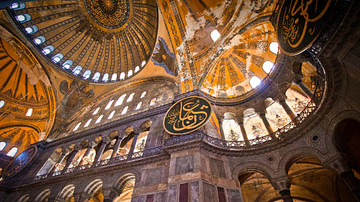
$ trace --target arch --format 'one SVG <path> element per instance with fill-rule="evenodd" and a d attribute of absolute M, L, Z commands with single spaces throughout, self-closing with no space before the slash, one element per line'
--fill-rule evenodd
<path fill-rule="evenodd" d="M 15 17 L 17 21 L 20 21 L 18 22 L 23 23 L 31 20 L 31 16 L 28 14 L 22 14 L 18 15 Z"/>
<path fill-rule="evenodd" d="M 96 72 L 93 77 L 92 80 L 96 82 L 98 82 L 100 77 L 101 76 L 99 72 Z"/>
<path fill-rule="evenodd" d="M 246 174 L 252 172 L 258 172 L 262 174 L 268 178 L 269 179 L 271 179 L 275 177 L 276 176 L 278 176 L 272 168 L 265 164 L 264 164 L 257 162 L 251 161 L 249 162 L 241 163 L 234 167 L 232 171 L 232 177 L 234 180 L 238 180 L 238 177 L 241 175 Z"/>
<path fill-rule="evenodd" d="M 45 42 L 46 40 L 47 39 L 43 36 L 39 36 L 32 41 L 37 45 L 39 45 Z"/>
<path fill-rule="evenodd" d="M 102 81 L 104 82 L 108 82 L 109 78 L 109 74 L 107 73 L 106 72 L 103 76 Z"/>
<path fill-rule="evenodd" d="M 8 152 L 6 155 L 12 157 L 14 157 L 16 154 L 18 150 L 18 148 L 16 147 L 12 147 Z"/>
<path fill-rule="evenodd" d="M 49 45 L 50 46 L 46 46 L 42 51 L 43 54 L 46 55 L 47 55 L 54 51 L 55 48 L 53 46 Z"/>
<path fill-rule="evenodd" d="M 86 79 L 90 78 L 92 72 L 90 71 L 92 70 L 86 70 L 83 75 L 83 78 Z"/>
<path fill-rule="evenodd" d="M 78 66 L 75 67 L 72 72 L 75 76 L 76 75 L 80 74 L 80 73 L 82 69 L 82 67 L 78 65 Z"/>
<path fill-rule="evenodd" d="M 131 200 L 133 190 L 134 190 L 136 179 L 135 175 L 131 173 L 127 173 L 123 175 L 114 183 L 113 188 L 119 193 L 120 193 L 118 197 L 114 200 L 117 201 L 122 201 Z"/>
<path fill-rule="evenodd" d="M 35 202 L 46 202 L 48 197 L 49 196 L 51 192 L 50 189 L 47 189 L 43 190 L 40 194 L 39 193 L 35 199 Z"/>
<path fill-rule="evenodd" d="M 60 62 L 63 57 L 63 54 L 60 53 L 56 54 L 53 58 L 52 56 L 52 61 L 56 63 Z"/>
<path fill-rule="evenodd" d="M 72 65 L 73 64 L 72 60 L 66 60 L 62 65 L 63 68 L 66 69 L 70 69 L 70 68 Z"/>
<path fill-rule="evenodd" d="M 30 198 L 29 194 L 26 194 L 22 196 L 16 201 L 19 202 L 27 202 Z"/>
<path fill-rule="evenodd" d="M 55 202 L 56 201 L 59 202 L 66 201 L 70 200 L 73 196 L 74 190 L 75 190 L 75 186 L 72 184 L 68 184 L 70 185 L 66 185 L 61 191 L 56 198 Z"/>
<path fill-rule="evenodd" d="M 85 187 L 84 192 L 90 195 L 91 196 L 93 196 L 101 187 L 102 189 L 103 183 L 104 182 L 100 179 L 96 179 L 92 181 Z"/>
<path fill-rule="evenodd" d="M 1 143 L 0 141 L 0 151 L 1 151 L 6 147 L 7 143 L 2 141 Z"/>
<path fill-rule="evenodd" d="M 38 27 L 36 25 L 32 25 L 30 26 L 25 28 L 25 30 L 28 34 L 32 34 L 37 32 L 38 31 Z"/>

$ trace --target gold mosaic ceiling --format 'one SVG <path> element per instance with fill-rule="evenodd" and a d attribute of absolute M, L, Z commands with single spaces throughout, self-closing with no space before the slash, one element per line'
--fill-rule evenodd
<path fill-rule="evenodd" d="M 83 79 L 95 82 L 114 82 L 124 80 L 132 77 L 143 69 L 151 56 L 156 40 L 158 25 L 158 14 L 157 5 L 155 0 L 135 0 L 131 1 L 123 0 L 101 0 L 57 1 L 44 0 L 42 1 L 33 1 L 25 3 L 14 4 L 9 9 L 13 19 L 17 24 L 26 36 L 49 61 L 59 68 L 71 73 Z"/>

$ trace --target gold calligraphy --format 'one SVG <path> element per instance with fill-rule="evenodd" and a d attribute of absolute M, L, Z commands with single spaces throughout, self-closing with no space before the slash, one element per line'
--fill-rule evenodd
<path fill-rule="evenodd" d="M 282 49 L 287 53 L 297 53 L 302 51 L 310 45 L 319 35 L 321 30 L 320 27 L 325 15 L 331 6 L 332 0 L 326 0 L 322 1 L 318 0 L 294 0 L 290 1 L 284 1 L 281 7 L 277 22 L 277 30 L 279 42 Z"/>
<path fill-rule="evenodd" d="M 211 107 L 209 102 L 204 99 L 200 97 L 192 96 L 181 100 L 171 107 L 165 117 L 164 122 L 164 128 L 171 134 L 184 134 L 189 133 L 197 129 L 203 125 L 207 121 L 211 115 Z"/>

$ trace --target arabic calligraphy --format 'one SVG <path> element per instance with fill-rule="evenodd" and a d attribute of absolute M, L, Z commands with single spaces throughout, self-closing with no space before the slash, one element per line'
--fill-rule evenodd
<path fill-rule="evenodd" d="M 18 173 L 24 168 L 25 168 L 28 163 L 32 160 L 35 155 L 37 151 L 37 149 L 34 145 L 33 147 L 28 148 L 15 158 L 15 160 L 11 162 L 4 172 L 3 175 L 4 178 L 7 179 L 13 176 Z"/>
<path fill-rule="evenodd" d="M 277 21 L 277 31 L 278 39 L 280 46 L 285 53 L 290 55 L 294 55 L 299 53 L 303 51 L 307 48 L 316 40 L 327 21 L 326 17 L 336 1 L 332 0 L 293 0 L 289 1 L 283 1 L 280 10 Z"/>
<path fill-rule="evenodd" d="M 211 107 L 209 102 L 203 98 L 195 96 L 191 96 L 183 99 L 179 101 L 171 107 L 165 116 L 163 124 L 166 131 L 169 133 L 174 135 L 179 134 L 184 134 L 189 133 L 196 130 L 202 126 L 208 120 L 211 115 Z"/>

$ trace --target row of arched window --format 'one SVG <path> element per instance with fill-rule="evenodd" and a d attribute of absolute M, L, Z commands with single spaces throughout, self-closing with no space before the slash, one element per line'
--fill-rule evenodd
<path fill-rule="evenodd" d="M 12 147 L 7 153 L 6 155 L 10 157 L 14 157 L 16 154 L 18 150 L 18 148 L 16 147 Z M 0 151 L 2 151 L 6 148 L 7 144 L 6 142 L 0 142 Z"/>
<path fill-rule="evenodd" d="M 31 108 L 29 108 L 26 113 L 26 116 L 31 116 L 33 112 L 33 109 Z M 4 107 L 5 106 L 6 102 L 2 100 L 0 100 L 0 108 Z"/>
<path fill-rule="evenodd" d="M 118 80 L 118 74 L 114 72 L 111 76 L 111 80 L 109 73 L 105 73 L 100 81 L 105 82 L 112 81 L 112 82 L 124 80 L 127 75 L 128 79 L 140 70 L 140 66 L 143 67 L 147 64 L 145 60 L 141 62 L 141 65 L 137 65 L 134 70 L 129 70 L 126 76 L 125 72 L 120 72 Z M 79 76 L 83 68 L 82 66 L 78 65 L 71 70 L 70 69 L 73 65 L 73 60 L 65 60 L 60 66 L 64 69 L 71 72 L 76 76 Z M 95 72 L 91 78 L 92 73 L 91 70 L 85 70 L 82 76 L 85 79 L 90 79 L 95 82 L 99 82 L 101 76 L 101 72 Z M 31 20 L 31 16 L 28 14 L 20 14 L 15 17 L 18 22 L 23 23 L 27 22 Z M 39 29 L 36 25 L 32 25 L 24 28 L 26 33 L 31 35 L 39 31 Z M 48 45 L 42 49 L 42 52 L 45 56 L 51 53 L 56 49 L 52 45 Z M 10 7 L 11 9 L 16 10 L 25 9 L 25 3 L 13 3 Z M 47 39 L 43 36 L 39 36 L 34 38 L 33 42 L 37 45 L 43 44 Z M 57 53 L 51 58 L 54 63 L 60 63 L 64 56 L 60 53 Z"/>

